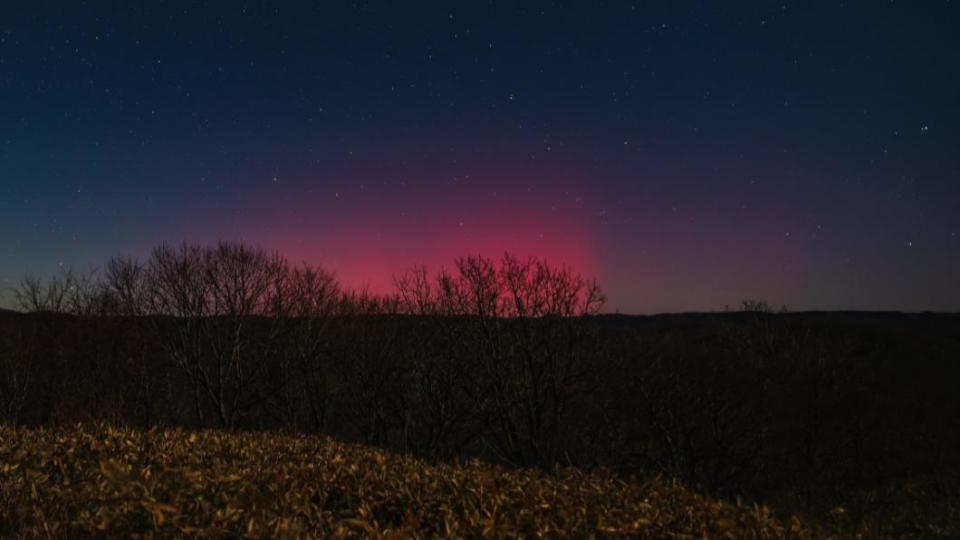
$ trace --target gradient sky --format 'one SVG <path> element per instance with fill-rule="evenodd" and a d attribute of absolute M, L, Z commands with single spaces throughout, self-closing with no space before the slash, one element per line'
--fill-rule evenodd
<path fill-rule="evenodd" d="M 158 242 L 246 240 L 334 270 L 347 285 L 388 289 L 392 274 L 418 262 L 437 267 L 463 254 L 513 252 L 566 263 L 598 278 L 610 295 L 610 310 L 640 313 L 716 309 L 756 296 L 795 309 L 960 310 L 960 1 L 805 2 L 70 2 L 0 2 L 0 288 L 9 288 L 25 273 L 47 275 L 63 265 L 86 270 L 117 254 L 144 256 Z"/>

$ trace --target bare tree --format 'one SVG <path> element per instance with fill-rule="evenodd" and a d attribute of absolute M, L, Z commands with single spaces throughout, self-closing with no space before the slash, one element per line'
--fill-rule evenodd
<path fill-rule="evenodd" d="M 263 404 L 264 400 L 280 389 L 263 387 L 270 379 L 265 356 L 274 355 L 274 346 L 289 310 L 287 290 L 289 274 L 288 262 L 278 256 L 243 244 L 221 243 L 214 247 L 205 248 L 185 244 L 175 249 L 163 244 L 154 251 L 146 266 L 142 291 L 135 279 L 130 284 L 121 279 L 118 289 L 125 295 L 136 298 L 143 294 L 146 314 L 156 316 L 164 331 L 173 333 L 160 341 L 173 362 L 185 372 L 191 381 L 197 420 L 202 426 L 205 422 L 205 403 L 209 404 L 219 427 L 234 428 L 246 411 Z M 118 277 L 127 278 L 141 271 L 129 265 Z"/>
<path fill-rule="evenodd" d="M 556 457 L 567 408 L 574 397 L 584 389 L 590 369 L 585 343 L 591 332 L 582 324 L 569 324 L 567 319 L 597 313 L 605 299 L 597 284 L 563 267 L 553 267 L 535 257 L 523 262 L 508 253 L 498 262 L 478 255 L 455 260 L 455 273 L 441 269 L 432 283 L 422 266 L 396 278 L 401 308 L 408 314 L 456 317 L 450 328 L 459 336 L 445 345 L 453 349 L 445 355 L 457 361 L 438 362 L 433 359 L 438 353 L 417 354 L 411 365 L 417 414 L 417 429 L 432 452 L 452 444 L 465 444 L 471 439 L 458 434 L 454 426 L 482 424 L 480 441 L 503 461 L 524 465 L 548 462 Z M 430 344 L 439 337 L 428 334 Z"/>
<path fill-rule="evenodd" d="M 289 330 L 285 338 L 285 349 L 294 370 L 279 376 L 298 377 L 300 384 L 296 384 L 292 381 L 282 381 L 285 394 L 284 401 L 288 425 L 299 427 L 297 400 L 302 397 L 306 402 L 311 428 L 321 433 L 326 427 L 329 405 L 332 396 L 331 363 L 331 353 L 328 341 L 330 326 L 340 304 L 340 289 L 333 275 L 320 269 L 304 265 L 291 271 L 283 301 L 287 303 L 287 311 L 291 318 Z"/>

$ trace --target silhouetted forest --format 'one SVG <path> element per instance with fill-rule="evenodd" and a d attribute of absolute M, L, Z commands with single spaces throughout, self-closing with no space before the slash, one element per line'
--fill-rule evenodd
<path fill-rule="evenodd" d="M 101 419 L 122 425 L 310 432 L 442 460 L 476 457 L 512 466 L 606 468 L 628 476 L 663 475 L 719 496 L 768 502 L 786 510 L 817 515 L 833 512 L 852 522 L 880 515 L 901 523 L 957 520 L 960 458 L 960 315 L 853 312 L 789 313 L 755 300 L 719 313 L 643 316 L 601 315 L 605 297 L 597 284 L 568 269 L 534 259 L 466 257 L 434 275 L 419 267 L 397 277 L 395 295 L 377 296 L 342 289 L 331 274 L 246 245 L 223 243 L 216 246 L 159 246 L 145 262 L 117 257 L 94 275 L 65 274 L 50 280 L 25 279 L 15 293 L 23 312 L 0 312 L 0 421 L 12 425 L 55 426 Z"/>

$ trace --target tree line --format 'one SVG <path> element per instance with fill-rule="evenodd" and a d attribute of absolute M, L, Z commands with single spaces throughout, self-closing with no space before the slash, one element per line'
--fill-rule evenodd
<path fill-rule="evenodd" d="M 960 437 L 960 402 L 946 381 L 960 371 L 953 359 L 960 348 L 957 318 L 935 319 L 935 338 L 922 343 L 908 332 L 887 332 L 880 323 L 823 321 L 803 314 L 776 313 L 764 302 L 747 302 L 734 313 L 637 320 L 601 314 L 606 298 L 598 284 L 569 268 L 537 259 L 464 257 L 435 274 L 420 266 L 397 276 L 393 294 L 377 295 L 343 289 L 331 273 L 249 245 L 223 242 L 216 245 L 160 245 L 144 260 L 113 258 L 95 275 L 67 273 L 48 280 L 25 278 L 14 293 L 23 314 L 4 316 L 0 325 L 0 422 L 18 425 L 58 425 L 101 419 L 125 425 L 313 432 L 442 460 L 477 457 L 513 466 L 610 468 L 627 475 L 664 474 L 719 495 L 747 495 L 803 508 L 842 503 L 853 509 L 908 481 L 926 482 L 956 470 Z"/>

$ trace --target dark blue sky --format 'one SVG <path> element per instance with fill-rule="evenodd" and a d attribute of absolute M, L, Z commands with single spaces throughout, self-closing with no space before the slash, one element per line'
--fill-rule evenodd
<path fill-rule="evenodd" d="M 591 2 L 577 3 L 493 2 L 310 2 L 6 2 L 0 6 L 0 288 L 11 287 L 25 272 L 47 275 L 61 264 L 85 270 L 116 254 L 145 255 L 157 242 L 244 240 L 333 268 L 345 283 L 386 290 L 392 274 L 420 261 L 436 267 L 460 254 L 512 251 L 568 262 L 605 283 L 614 310 L 640 312 L 718 309 L 750 296 L 799 309 L 960 310 L 960 7 L 950 1 L 900 2 Z"/>

